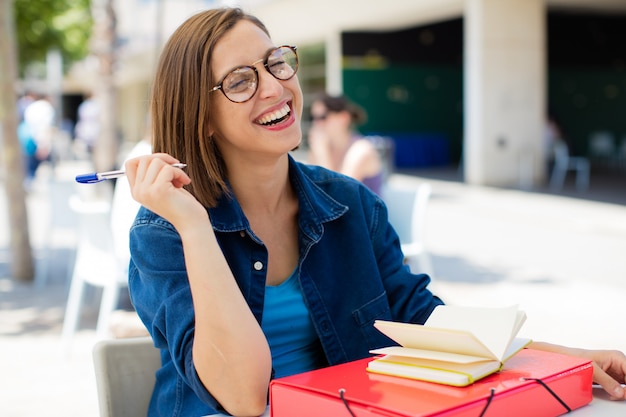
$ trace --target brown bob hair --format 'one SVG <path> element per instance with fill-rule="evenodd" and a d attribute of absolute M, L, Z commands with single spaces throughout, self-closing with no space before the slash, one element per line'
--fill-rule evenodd
<path fill-rule="evenodd" d="M 355 125 L 359 125 L 364 124 L 367 120 L 367 115 L 364 109 L 354 103 L 344 95 L 332 95 L 325 93 L 321 93 L 311 102 L 321 102 L 327 110 L 328 112 L 337 113 L 345 111 L 350 115 L 351 123 Z"/>
<path fill-rule="evenodd" d="M 246 14 L 239 8 L 224 8 L 204 11 L 189 18 L 170 37 L 161 54 L 154 81 L 151 106 L 152 130 L 152 145 L 154 153 L 167 153 L 187 164 L 185 170 L 193 182 L 185 187 L 204 207 L 214 207 L 221 196 L 229 191 L 226 184 L 226 167 L 214 140 L 211 136 L 211 107 L 210 90 L 214 82 L 211 67 L 211 58 L 216 43 L 238 22 L 244 20 L 250 21 L 270 36 L 265 26 L 256 17 Z"/>

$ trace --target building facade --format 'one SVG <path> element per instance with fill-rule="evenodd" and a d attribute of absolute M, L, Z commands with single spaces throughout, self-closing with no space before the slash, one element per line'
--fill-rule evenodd
<path fill-rule="evenodd" d="M 346 94 L 364 107 L 370 116 L 363 132 L 391 136 L 396 143 L 396 162 L 399 167 L 416 168 L 438 165 L 460 165 L 467 183 L 511 187 L 533 187 L 545 183 L 547 176 L 544 132 L 547 114 L 555 109 L 570 135 L 573 152 L 588 154 L 588 138 L 597 131 L 609 132 L 615 139 L 615 153 L 626 136 L 626 47 L 626 0 L 389 0 L 385 2 L 364 2 L 360 0 L 246 0 L 234 1 L 185 0 L 118 0 L 119 72 L 117 79 L 121 130 L 128 141 L 141 137 L 148 107 L 151 78 L 162 43 L 185 18 L 198 10 L 225 5 L 239 5 L 265 22 L 276 44 L 297 44 L 303 58 L 299 76 L 306 97 L 320 90 Z"/>

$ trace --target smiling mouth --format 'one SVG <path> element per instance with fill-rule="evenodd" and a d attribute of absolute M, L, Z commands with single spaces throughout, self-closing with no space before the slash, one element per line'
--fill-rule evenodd
<path fill-rule="evenodd" d="M 258 123 L 264 126 L 270 126 L 278 124 L 288 119 L 291 113 L 291 110 L 288 104 L 285 104 L 282 108 L 275 111 L 269 114 L 268 114 L 257 120 L 257 124 Z"/>

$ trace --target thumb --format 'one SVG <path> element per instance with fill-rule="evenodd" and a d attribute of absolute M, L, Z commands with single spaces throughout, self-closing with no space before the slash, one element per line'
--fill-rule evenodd
<path fill-rule="evenodd" d="M 602 387 L 609 395 L 610 399 L 617 400 L 622 400 L 626 398 L 626 394 L 624 388 L 621 384 L 604 371 L 601 367 L 594 363 L 594 381 Z"/>

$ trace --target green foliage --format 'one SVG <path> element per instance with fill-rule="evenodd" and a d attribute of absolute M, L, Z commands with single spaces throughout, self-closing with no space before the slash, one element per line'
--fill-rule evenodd
<path fill-rule="evenodd" d="M 48 50 L 55 49 L 60 51 L 63 58 L 65 70 L 72 63 L 85 57 L 89 50 L 89 40 L 92 28 L 92 18 L 90 8 L 91 0 L 14 0 L 14 4 L 20 76 L 24 74 L 29 65 L 45 62 Z"/>

